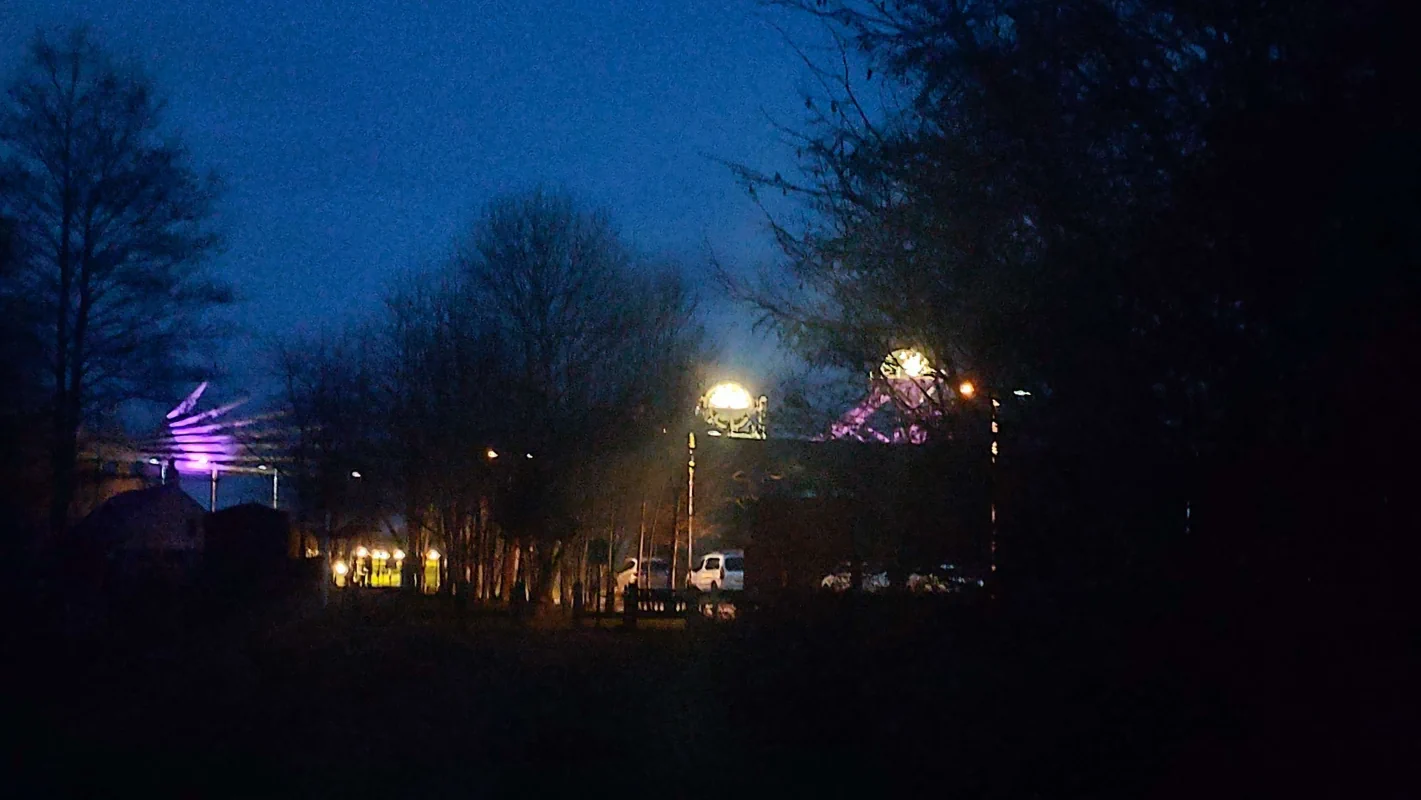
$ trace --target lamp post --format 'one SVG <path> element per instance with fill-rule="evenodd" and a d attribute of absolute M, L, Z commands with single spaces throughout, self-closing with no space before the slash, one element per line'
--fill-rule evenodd
<path fill-rule="evenodd" d="M 998 526 L 996 500 L 997 496 L 997 464 L 999 453 L 1000 418 L 998 413 L 1002 403 L 996 396 L 989 393 L 988 397 L 990 404 L 990 422 L 989 493 L 989 556 L 990 572 L 995 573 L 997 569 L 997 554 Z M 969 380 L 963 380 L 958 387 L 958 395 L 965 400 L 970 400 L 978 393 L 975 385 Z M 1031 397 L 1031 392 L 1020 388 L 1012 391 L 1013 396 L 1020 398 Z"/>
<path fill-rule="evenodd" d="M 689 588 L 691 566 L 693 562 L 694 483 L 695 461 L 695 437 L 693 431 L 688 436 L 688 481 L 687 504 L 687 570 L 685 587 Z"/>
<path fill-rule="evenodd" d="M 275 467 L 271 467 L 272 479 L 271 506 L 273 510 L 277 510 L 279 506 L 278 502 L 279 498 L 278 492 L 279 480 L 279 469 Z M 261 471 L 266 471 L 270 468 L 265 464 L 260 464 L 257 468 Z"/>
<path fill-rule="evenodd" d="M 744 439 L 767 439 L 766 423 L 768 398 L 761 394 L 757 399 L 744 385 L 731 381 L 722 381 L 711 386 L 701 398 L 696 409 L 697 420 L 710 425 L 706 432 L 708 436 Z M 690 586 L 690 572 L 694 567 L 694 484 L 696 440 L 693 431 L 688 436 L 687 541 L 687 562 L 686 587 Z"/>

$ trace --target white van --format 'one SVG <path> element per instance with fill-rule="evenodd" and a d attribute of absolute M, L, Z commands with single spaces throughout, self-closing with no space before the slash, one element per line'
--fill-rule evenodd
<path fill-rule="evenodd" d="M 648 558 L 643 569 L 639 569 L 639 559 L 628 557 L 616 575 L 616 591 L 619 602 L 628 585 L 639 580 L 643 581 L 642 589 L 667 589 L 670 585 L 670 566 L 664 558 L 656 557 Z"/>
<path fill-rule="evenodd" d="M 709 553 L 700 557 L 691 573 L 691 586 L 700 591 L 711 592 L 719 590 L 730 591 L 742 591 L 744 586 L 744 561 L 743 550 L 727 550 Z"/>

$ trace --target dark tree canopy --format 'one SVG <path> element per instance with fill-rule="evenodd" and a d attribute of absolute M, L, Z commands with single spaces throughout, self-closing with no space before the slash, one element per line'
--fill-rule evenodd
<path fill-rule="evenodd" d="M 185 150 L 162 125 L 162 107 L 149 80 L 135 67 L 119 65 L 82 27 L 57 37 L 38 33 L 9 87 L 0 116 L 0 214 L 14 219 L 23 257 L 14 277 L 34 311 L 39 345 L 47 363 L 44 376 L 54 422 L 56 486 L 55 526 L 62 527 L 68 500 L 77 430 L 97 412 L 107 412 L 130 398 L 166 395 L 175 382 L 191 377 L 194 348 L 212 328 L 206 311 L 230 300 L 230 292 L 207 276 L 201 267 L 218 243 L 210 224 L 217 182 L 194 171 Z"/>
<path fill-rule="evenodd" d="M 486 592 L 495 560 L 508 567 L 522 551 L 534 595 L 544 597 L 570 543 L 605 529 L 609 507 L 631 503 L 631 488 L 641 480 L 639 452 L 661 443 L 660 430 L 693 405 L 692 383 L 702 337 L 693 296 L 674 267 L 646 261 L 620 236 L 606 212 L 587 208 L 566 194 L 536 190 L 491 200 L 451 259 L 390 292 L 383 316 L 326 340 L 289 348 L 285 358 L 290 408 L 297 413 L 306 483 L 329 505 L 353 512 L 346 476 L 353 465 L 368 464 L 360 493 L 403 511 L 412 553 L 434 545 L 446 556 L 440 563 L 460 583 L 471 568 L 484 571 Z"/>
<path fill-rule="evenodd" d="M 896 346 L 926 347 L 944 371 L 967 376 L 1012 407 L 1002 464 L 1012 464 L 1030 497 L 1002 511 L 1019 530 L 1015 556 L 1056 562 L 1047 569 L 1079 578 L 1142 563 L 1194 525 L 1210 482 L 1252 451 L 1318 445 L 1344 421 L 1324 416 L 1337 362 L 1380 340 L 1399 341 L 1398 326 L 1416 305 L 1416 156 L 1415 73 L 1383 3 L 1029 2 L 876 2 L 787 0 L 776 4 L 819 19 L 841 48 L 841 56 L 813 62 L 823 91 L 807 99 L 808 123 L 790 128 L 804 162 L 800 180 L 739 168 L 753 192 L 791 192 L 813 212 L 806 227 L 776 226 L 785 259 L 756 285 L 734 285 L 812 366 L 859 378 Z M 1017 387 L 1033 392 L 1028 402 L 1010 402 Z M 1206 513 L 1216 533 L 1229 523 Z"/>

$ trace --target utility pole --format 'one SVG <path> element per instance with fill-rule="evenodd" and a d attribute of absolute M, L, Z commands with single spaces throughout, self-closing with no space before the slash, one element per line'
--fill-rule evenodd
<path fill-rule="evenodd" d="M 678 547 L 679 543 L 678 528 L 678 520 L 681 503 L 680 501 L 679 492 L 677 492 L 677 498 L 673 512 L 671 536 L 673 548 L 672 549 L 672 558 L 668 575 L 668 589 L 674 590 L 676 570 L 678 559 Z"/>
<path fill-rule="evenodd" d="M 647 506 L 644 497 L 640 504 L 637 568 L 637 581 L 639 589 L 645 587 L 646 565 L 645 547 L 646 525 L 645 512 Z"/>
<path fill-rule="evenodd" d="M 331 547 L 331 526 L 332 522 L 331 511 L 327 507 L 325 514 L 323 533 L 319 546 L 324 565 L 320 578 L 321 592 L 321 605 L 323 609 L 327 607 L 329 602 L 329 586 L 332 574 Z"/>
<path fill-rule="evenodd" d="M 690 573 L 694 559 L 693 554 L 694 488 L 695 456 L 695 437 L 692 431 L 688 436 L 688 481 L 687 504 L 687 571 L 685 587 L 689 589 Z"/>
<path fill-rule="evenodd" d="M 998 444 L 999 423 L 998 418 L 999 400 L 994 397 L 990 399 L 991 407 L 991 428 L 989 494 L 990 520 L 990 571 L 994 574 L 997 570 L 997 545 L 998 533 L 996 499 L 998 487 L 997 460 L 999 451 Z"/>
<path fill-rule="evenodd" d="M 615 602 L 617 581 L 614 569 L 614 555 L 615 547 L 614 543 L 616 519 L 616 505 L 614 500 L 609 511 L 609 523 L 607 545 L 607 569 L 608 579 L 606 592 L 607 600 L 607 605 L 606 609 L 609 614 L 615 612 Z"/>

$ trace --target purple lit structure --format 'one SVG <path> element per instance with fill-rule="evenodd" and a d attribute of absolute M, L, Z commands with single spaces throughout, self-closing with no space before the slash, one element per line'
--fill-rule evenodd
<path fill-rule="evenodd" d="M 917 350 L 899 348 L 886 358 L 877 373 L 871 374 L 869 395 L 831 424 L 828 434 L 820 436 L 819 440 L 847 440 L 893 444 L 922 444 L 927 441 L 930 422 L 941 416 L 945 399 L 951 394 L 941 376 L 930 364 L 927 358 Z M 890 424 L 875 426 L 875 419 L 886 419 Z"/>
<path fill-rule="evenodd" d="M 204 381 L 166 415 L 167 431 L 165 435 L 149 442 L 145 448 L 149 463 L 160 463 L 165 482 L 170 468 L 176 470 L 175 480 L 184 476 L 203 475 L 211 480 L 210 506 L 215 511 L 218 482 L 223 475 L 238 474 L 270 475 L 272 480 L 272 507 L 277 508 L 281 456 L 287 449 L 282 442 L 282 432 L 259 424 L 281 417 L 279 413 L 232 419 L 227 415 L 249 402 L 247 397 L 207 410 L 198 410 L 199 401 L 210 385 Z"/>

